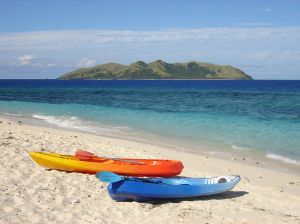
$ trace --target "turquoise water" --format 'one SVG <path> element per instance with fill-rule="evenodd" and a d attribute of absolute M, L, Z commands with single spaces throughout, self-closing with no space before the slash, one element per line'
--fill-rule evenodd
<path fill-rule="evenodd" d="M 200 151 L 204 145 L 213 145 L 218 146 L 220 150 L 243 150 L 260 152 L 271 158 L 298 165 L 300 160 L 300 81 L 97 81 L 27 80 L 1 80 L 0 85 L 0 112 L 4 114 L 10 114 L 35 118 L 62 127 L 76 129 L 98 134 L 126 137 L 162 138 L 179 141 Z"/>

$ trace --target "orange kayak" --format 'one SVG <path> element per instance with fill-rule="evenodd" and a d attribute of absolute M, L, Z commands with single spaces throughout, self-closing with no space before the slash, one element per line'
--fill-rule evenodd
<path fill-rule="evenodd" d="M 30 157 L 38 164 L 46 168 L 64 171 L 85 173 L 94 174 L 100 171 L 107 171 L 115 173 L 122 175 L 131 176 L 168 177 L 173 176 L 180 174 L 183 168 L 183 164 L 179 161 L 175 160 L 144 159 L 138 159 L 116 158 L 117 159 L 96 157 L 85 159 L 83 160 L 75 156 L 69 155 L 63 155 L 54 153 L 44 152 L 29 152 Z"/>

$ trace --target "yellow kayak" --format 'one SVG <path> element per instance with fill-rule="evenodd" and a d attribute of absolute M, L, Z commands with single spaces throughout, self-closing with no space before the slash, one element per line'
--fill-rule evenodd
<path fill-rule="evenodd" d="M 162 160 L 140 159 L 120 159 L 120 160 L 105 158 L 95 158 L 88 161 L 84 160 L 80 160 L 78 157 L 70 155 L 63 155 L 54 153 L 44 152 L 29 152 L 30 157 L 38 164 L 49 169 L 61 170 L 62 171 L 75 172 L 95 174 L 96 172 L 103 171 L 108 171 L 120 174 L 120 175 L 141 176 L 155 176 L 160 177 L 176 176 L 182 171 L 183 167 L 182 163 L 180 161 L 172 160 Z"/>

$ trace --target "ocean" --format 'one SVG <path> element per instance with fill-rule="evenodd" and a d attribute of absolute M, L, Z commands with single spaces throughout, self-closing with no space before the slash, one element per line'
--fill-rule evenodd
<path fill-rule="evenodd" d="M 300 166 L 300 81 L 226 80 L 105 80 L 0 80 L 0 115 L 26 118 L 50 124 L 59 127 L 87 132 L 95 134 L 141 140 L 175 146 L 183 150 L 201 151 L 210 153 L 219 152 L 240 152 L 257 153 L 271 159 Z"/>

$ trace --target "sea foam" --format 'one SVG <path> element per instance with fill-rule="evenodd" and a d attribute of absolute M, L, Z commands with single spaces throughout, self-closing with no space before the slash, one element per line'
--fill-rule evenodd
<path fill-rule="evenodd" d="M 74 116 L 66 117 L 68 116 L 55 116 L 49 115 L 33 114 L 32 117 L 36 119 L 42 120 L 48 123 L 62 128 L 66 128 L 78 130 L 91 133 L 98 134 L 111 135 L 115 136 L 116 135 L 120 135 L 124 132 L 128 131 L 130 129 L 127 127 L 118 127 L 110 125 L 106 125 L 95 122 L 88 121 L 79 119 L 78 117 Z"/>
<path fill-rule="evenodd" d="M 247 147 L 238 146 L 230 142 L 229 141 L 229 145 L 230 145 L 232 149 L 236 150 L 245 151 L 251 151 L 254 149 Z"/>
<path fill-rule="evenodd" d="M 282 162 L 296 165 L 300 165 L 300 161 L 295 160 L 290 158 L 275 154 L 269 153 L 271 154 L 267 154 L 266 157 L 270 159 L 277 160 Z"/>

